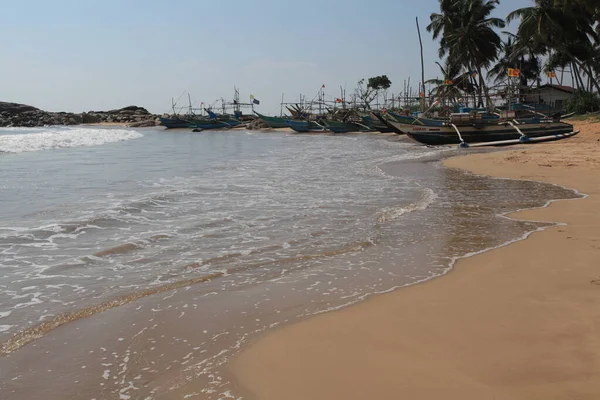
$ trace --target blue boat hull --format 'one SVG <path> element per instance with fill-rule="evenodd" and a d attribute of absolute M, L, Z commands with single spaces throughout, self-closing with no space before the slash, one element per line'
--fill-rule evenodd
<path fill-rule="evenodd" d="M 174 118 L 164 118 L 160 117 L 161 125 L 165 126 L 167 129 L 176 128 L 185 128 L 189 127 L 190 121 L 182 119 Z"/>

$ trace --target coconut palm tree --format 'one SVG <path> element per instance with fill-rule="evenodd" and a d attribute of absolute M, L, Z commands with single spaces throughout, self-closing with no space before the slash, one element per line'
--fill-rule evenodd
<path fill-rule="evenodd" d="M 501 19 L 489 16 L 500 2 L 497 0 L 440 0 L 440 13 L 433 13 L 430 17 L 431 22 L 427 27 L 427 31 L 432 33 L 434 39 L 440 39 L 439 57 L 447 56 L 450 63 L 464 66 L 467 71 L 472 72 L 477 71 L 479 82 L 479 105 L 483 106 L 483 91 L 488 99 L 487 87 L 482 72 L 483 68 L 489 68 L 493 61 L 497 59 L 498 54 L 502 47 L 502 40 L 493 28 L 504 28 L 505 22 Z"/>
<path fill-rule="evenodd" d="M 493 77 L 495 83 L 505 82 L 508 78 L 508 68 L 517 68 L 521 70 L 520 81 L 521 87 L 528 87 L 530 82 L 539 84 L 539 78 L 541 70 L 541 65 L 540 58 L 536 55 L 533 47 L 533 43 L 522 40 L 515 35 L 509 32 L 503 32 L 507 37 L 502 46 L 502 53 L 497 62 L 488 72 L 488 77 Z"/>
<path fill-rule="evenodd" d="M 586 0 L 535 0 L 534 6 L 517 9 L 507 16 L 507 22 L 517 19 L 521 19 L 517 34 L 520 42 L 530 42 L 533 50 L 538 54 L 551 56 L 556 53 L 564 54 L 569 57 L 577 72 L 580 68 L 585 71 L 594 86 L 600 91 L 600 87 L 595 77 L 591 66 L 594 62 L 595 54 L 593 40 L 598 38 L 598 34 L 594 30 L 595 19 L 598 15 L 598 8 L 597 2 Z M 577 80 L 584 81 L 580 76 Z"/>
<path fill-rule="evenodd" d="M 443 79 L 431 79 L 425 82 L 427 84 L 432 84 L 436 85 L 431 92 L 432 95 L 442 100 L 443 104 L 447 100 L 451 103 L 464 103 L 464 99 L 468 99 L 468 96 L 475 94 L 477 90 L 477 86 L 472 83 L 470 79 L 471 77 L 468 71 L 461 65 L 450 63 L 447 58 L 444 66 L 437 62 L 436 63 L 439 67 L 443 77 Z"/>

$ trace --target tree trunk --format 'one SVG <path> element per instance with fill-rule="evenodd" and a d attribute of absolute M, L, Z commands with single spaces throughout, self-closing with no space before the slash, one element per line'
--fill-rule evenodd
<path fill-rule="evenodd" d="M 593 70 L 592 70 L 590 65 L 587 65 L 587 69 L 586 73 L 588 76 L 590 82 L 590 86 L 589 91 L 593 93 L 593 89 L 592 85 L 596 87 L 596 91 L 597 89 L 600 94 L 600 86 L 597 80 L 597 79 L 594 78 L 593 74 Z"/>
<path fill-rule="evenodd" d="M 577 83 L 578 90 L 585 90 L 585 86 L 579 72 L 578 67 L 578 66 L 575 61 L 573 61 L 572 66 Z"/>
<path fill-rule="evenodd" d="M 489 109 L 491 101 L 490 97 L 489 96 L 489 92 L 482 75 L 482 72 L 481 67 L 477 67 L 477 71 L 479 75 L 479 77 L 480 85 L 485 95 L 486 102 L 483 105 L 483 99 L 480 100 L 482 104 L 481 105 L 486 107 Z"/>

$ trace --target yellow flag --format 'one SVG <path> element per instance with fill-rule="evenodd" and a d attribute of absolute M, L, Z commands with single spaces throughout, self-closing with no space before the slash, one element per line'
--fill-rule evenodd
<path fill-rule="evenodd" d="M 508 76 L 511 77 L 520 77 L 520 70 L 518 69 L 508 68 Z"/>

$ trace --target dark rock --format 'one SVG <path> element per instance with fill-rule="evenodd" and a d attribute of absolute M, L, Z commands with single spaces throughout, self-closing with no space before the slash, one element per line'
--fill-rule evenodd
<path fill-rule="evenodd" d="M 151 127 L 156 126 L 156 124 L 155 120 L 144 120 L 146 121 L 141 121 L 132 123 L 127 126 L 131 127 Z"/>
<path fill-rule="evenodd" d="M 82 123 L 87 124 L 99 123 L 102 122 L 102 118 L 98 115 L 94 113 L 84 113 L 81 115 L 82 119 Z"/>
<path fill-rule="evenodd" d="M 79 114 L 63 112 L 47 112 L 31 106 L 22 104 L 5 102 L 0 102 L 0 126 L 32 126 L 55 125 L 75 125 L 85 123 L 118 122 L 125 123 L 129 122 L 134 123 L 141 123 L 145 126 L 154 126 L 157 116 L 149 113 L 145 108 L 136 106 L 130 106 L 119 109 L 107 111 L 92 111 L 85 113 Z"/>
<path fill-rule="evenodd" d="M 25 112 L 38 111 L 42 111 L 37 108 L 32 106 L 22 104 L 5 102 L 0 102 L 0 112 L 11 114 L 19 114 Z"/>

